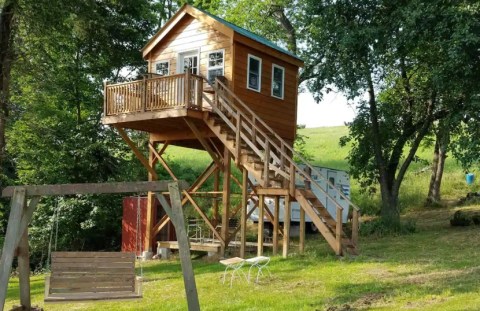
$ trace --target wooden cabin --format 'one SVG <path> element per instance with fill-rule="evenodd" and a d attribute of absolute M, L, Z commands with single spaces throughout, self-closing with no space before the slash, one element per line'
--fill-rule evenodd
<path fill-rule="evenodd" d="M 234 235 L 239 232 L 242 238 L 241 255 L 245 252 L 246 199 L 253 195 L 258 198 L 259 210 L 263 216 L 264 195 L 285 197 L 286 218 L 289 214 L 290 201 L 297 200 L 322 233 L 338 255 L 347 247 L 354 248 L 355 241 L 347 245 L 342 236 L 341 205 L 335 215 L 321 214 L 325 208 L 317 202 L 308 187 L 320 187 L 293 159 L 293 143 L 296 133 L 298 70 L 304 64 L 300 58 L 266 39 L 202 10 L 185 4 L 148 42 L 142 50 L 143 56 L 148 63 L 148 74 L 141 80 L 115 84 L 106 84 L 103 122 L 116 128 L 148 171 L 150 180 L 158 178 L 155 168 L 156 163 L 162 165 L 172 178 L 177 179 L 162 155 L 169 144 L 206 150 L 212 158 L 212 163 L 189 189 L 185 191 L 183 203 L 190 202 L 222 245 L 223 253 Z M 218 214 L 218 200 L 213 200 L 213 218 L 209 219 L 194 198 L 205 181 L 213 175 L 215 190 L 208 193 L 215 198 L 222 196 L 222 216 Z M 157 235 L 169 222 L 168 217 L 154 222 L 152 209 L 154 205 L 153 194 L 150 194 L 147 221 L 146 248 L 151 249 Z M 124 129 L 141 130 L 150 134 L 148 159 L 133 145 Z M 273 253 L 277 252 L 279 233 L 284 235 L 284 256 L 288 250 L 289 226 L 287 222 L 283 231 L 278 225 L 278 213 L 271 213 L 265 208 L 265 213 L 274 222 Z M 232 180 L 242 187 L 242 206 L 230 207 L 230 184 Z M 231 161 L 243 172 L 243 181 L 236 180 L 230 173 Z M 241 226 L 232 233 L 227 229 L 230 218 L 241 218 Z M 263 224 L 260 220 L 259 230 L 258 253 L 263 253 Z M 295 185 L 295 178 L 305 180 L 305 187 L 299 190 Z M 260 185 L 254 187 L 248 182 L 247 173 L 254 177 Z M 223 174 L 223 183 L 220 188 L 219 172 Z M 338 199 L 349 199 L 339 192 Z M 314 168 L 306 162 L 302 167 Z"/>

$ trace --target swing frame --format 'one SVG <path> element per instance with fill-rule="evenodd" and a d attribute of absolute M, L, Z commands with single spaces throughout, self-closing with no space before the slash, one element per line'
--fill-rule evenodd
<path fill-rule="evenodd" d="M 14 257 L 18 257 L 18 264 L 20 295 L 20 303 L 23 308 L 29 310 L 31 306 L 30 275 L 29 258 L 28 233 L 28 226 L 31 220 L 36 207 L 42 196 L 57 196 L 81 194 L 133 193 L 150 192 L 163 192 L 168 190 L 168 185 L 169 181 L 146 181 L 141 182 L 99 183 L 77 184 L 43 185 L 30 185 L 7 187 L 2 191 L 2 198 L 11 197 L 11 206 L 3 248 L 0 260 L 0 311 L 4 310 L 9 280 L 11 273 L 11 269 Z M 189 185 L 184 181 L 179 181 L 179 189 L 186 189 Z M 27 205 L 27 197 L 31 198 Z"/>

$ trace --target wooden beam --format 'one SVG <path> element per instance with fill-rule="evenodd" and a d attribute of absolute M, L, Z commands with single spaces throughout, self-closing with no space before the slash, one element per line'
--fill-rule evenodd
<path fill-rule="evenodd" d="M 283 246 L 283 257 L 287 259 L 290 239 L 290 226 L 291 210 L 290 197 L 291 196 L 287 195 L 284 200 L 284 210 L 285 208 L 284 217 L 284 225 Z"/>
<path fill-rule="evenodd" d="M 172 206 L 170 206 L 164 196 L 158 193 L 156 195 L 167 214 L 171 218 L 174 225 L 179 246 L 179 251 L 187 300 L 188 308 L 189 311 L 199 311 L 200 309 L 193 267 L 191 260 L 189 241 L 185 226 L 185 222 L 183 212 L 180 195 L 180 188 L 177 182 L 168 184 Z"/>
<path fill-rule="evenodd" d="M 164 215 L 154 227 L 153 226 L 152 232 L 152 236 L 155 237 L 163 228 L 164 227 L 170 222 L 170 217 L 169 219 L 168 215 Z"/>
<path fill-rule="evenodd" d="M 146 224 L 144 241 L 143 245 L 145 246 L 140 249 L 146 248 L 144 250 L 148 252 L 146 256 L 148 258 L 153 255 L 153 251 L 154 235 L 153 236 L 154 219 L 155 199 L 154 192 L 149 191 L 147 195 L 147 203 L 146 220 Z M 150 167 L 154 168 L 155 158 L 152 150 L 149 150 L 149 159 L 148 159 Z M 151 174 L 149 170 L 148 175 L 148 181 L 158 180 L 158 176 Z M 149 142 L 149 146 L 151 145 L 153 148 L 153 144 Z"/>
<path fill-rule="evenodd" d="M 341 256 L 342 256 L 342 235 L 343 231 L 342 224 L 343 226 L 342 219 L 342 215 L 343 209 L 341 208 L 337 205 L 336 210 L 336 226 L 335 231 L 336 245 L 336 255 Z"/>
<path fill-rule="evenodd" d="M 229 150 L 225 146 L 224 150 L 223 165 L 223 196 L 222 201 L 223 205 L 222 214 L 222 222 L 221 235 L 225 242 L 225 245 L 221 249 L 221 256 L 224 256 L 225 252 L 225 249 L 228 244 L 229 237 L 228 234 L 229 220 L 230 198 L 230 183 L 231 171 L 230 173 L 231 167 L 231 158 Z"/>
<path fill-rule="evenodd" d="M 279 226 L 279 209 L 280 205 L 279 200 L 279 196 L 275 196 L 274 199 L 274 213 L 273 232 L 273 249 L 272 251 L 273 255 L 277 255 L 278 251 L 278 246 Z"/>
<path fill-rule="evenodd" d="M 242 168 L 242 195 L 241 206 L 240 229 L 240 233 L 241 237 L 240 246 L 240 257 L 245 259 L 246 249 L 246 229 L 247 215 L 248 193 L 248 172 L 246 168 Z"/>
<path fill-rule="evenodd" d="M 192 131 L 198 140 L 201 144 L 218 166 L 221 166 L 221 158 L 220 160 L 217 154 L 211 147 L 205 138 L 192 121 L 191 121 L 186 118 L 184 118 L 184 120 L 188 126 Z"/>
<path fill-rule="evenodd" d="M 213 202 L 213 223 L 215 226 L 217 225 L 219 220 L 218 213 L 218 201 L 216 197 Z M 219 170 L 217 169 L 215 170 L 214 179 L 214 183 L 213 188 L 214 186 L 214 191 L 219 191 L 220 177 Z"/>
<path fill-rule="evenodd" d="M 22 308 L 26 310 L 30 310 L 31 306 L 30 287 L 30 267 L 29 252 L 28 231 L 28 227 L 24 230 L 19 232 L 21 235 L 18 246 L 17 251 L 17 257 L 19 277 L 20 301 Z M 27 207 L 25 205 L 24 212 L 26 212 Z"/>
<path fill-rule="evenodd" d="M 20 227 L 22 215 L 24 211 L 26 196 L 26 188 L 18 187 L 13 190 L 13 196 L 11 202 L 11 206 L 3 248 L 0 261 L 0 311 L 3 311 L 6 299 L 7 291 L 15 250 L 17 247 L 16 242 L 18 241 L 17 236 L 20 235 Z"/>
<path fill-rule="evenodd" d="M 275 196 L 284 196 L 289 194 L 289 190 L 288 189 L 276 188 L 271 188 L 255 187 L 255 193 L 259 195 L 262 194 L 262 195 Z"/>
<path fill-rule="evenodd" d="M 126 133 L 121 127 L 114 125 L 114 126 L 117 130 L 123 139 L 132 150 L 136 156 L 142 164 L 154 178 L 154 180 L 158 180 L 158 176 L 155 170 L 150 164 L 148 160 L 136 146 Z"/>
<path fill-rule="evenodd" d="M 124 193 L 132 193 L 152 191 L 158 192 L 162 191 L 166 191 L 168 185 L 168 181 L 143 181 L 139 182 L 124 182 L 102 183 L 67 184 L 49 185 L 35 185 L 11 186 L 4 188 L 2 192 L 2 197 L 12 197 L 15 188 L 20 187 L 24 188 L 27 196 L 50 196 L 63 195 L 86 194 Z M 188 184 L 184 181 L 179 181 L 179 186 L 183 189 L 188 189 Z"/>
<path fill-rule="evenodd" d="M 150 152 L 150 153 L 154 155 L 156 160 L 160 162 L 160 163 L 165 169 L 172 179 L 172 180 L 177 181 L 178 181 L 178 179 L 173 172 L 166 162 L 157 151 L 153 145 L 153 143 L 149 142 L 148 144 Z M 153 163 L 153 159 L 152 158 L 151 163 Z"/>
<path fill-rule="evenodd" d="M 219 234 L 208 218 L 198 205 L 188 193 L 189 192 L 183 191 L 184 196 L 189 200 L 195 209 L 199 214 L 213 233 L 220 241 L 221 244 L 224 248 L 226 243 L 225 238 Z"/>
<path fill-rule="evenodd" d="M 265 205 L 264 196 L 260 194 L 259 199 L 259 203 L 258 224 L 258 235 L 257 252 L 257 256 L 262 256 L 263 254 L 264 231 L 264 213 Z"/>

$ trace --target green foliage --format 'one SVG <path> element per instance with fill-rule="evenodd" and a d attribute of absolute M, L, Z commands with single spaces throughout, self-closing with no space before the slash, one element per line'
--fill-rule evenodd
<path fill-rule="evenodd" d="M 456 211 L 454 214 L 452 219 L 450 219 L 450 222 L 451 226 L 468 226 L 470 225 L 472 221 L 470 217 L 461 211 Z"/>
<path fill-rule="evenodd" d="M 371 236 L 382 237 L 391 235 L 395 236 L 400 235 L 411 234 L 416 232 L 416 223 L 410 220 L 406 221 L 396 224 L 388 223 L 384 220 L 380 218 L 377 218 L 372 220 L 362 223 L 360 229 L 360 235 L 366 237 Z"/>

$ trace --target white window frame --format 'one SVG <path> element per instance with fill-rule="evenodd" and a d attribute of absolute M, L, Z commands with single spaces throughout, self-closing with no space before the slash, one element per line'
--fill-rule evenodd
<path fill-rule="evenodd" d="M 181 50 L 177 52 L 177 58 L 176 63 L 177 61 L 176 68 L 176 73 L 178 74 L 183 73 L 184 68 L 182 68 L 182 63 L 184 63 L 180 61 L 182 57 L 185 57 L 185 54 L 195 54 L 190 56 L 197 56 L 198 64 L 198 70 L 197 74 L 201 75 L 201 56 L 200 58 L 201 53 L 200 49 L 196 48 L 198 49 L 191 49 Z"/>
<path fill-rule="evenodd" d="M 246 82 L 247 89 L 261 93 L 262 67 L 262 59 L 259 57 L 255 56 L 251 54 L 248 54 L 247 63 L 247 84 Z M 256 89 L 249 87 L 250 71 L 250 59 L 253 59 L 259 61 L 259 72 L 258 89 Z"/>
<path fill-rule="evenodd" d="M 224 77 L 225 73 L 225 49 L 217 49 L 219 50 L 209 51 L 207 54 L 207 80 L 210 81 L 210 70 L 215 69 L 222 69 L 223 74 L 222 74 Z M 220 52 L 221 52 L 223 56 L 222 59 L 223 59 L 223 63 L 222 66 L 210 66 L 209 61 L 210 54 L 216 53 Z"/>
<path fill-rule="evenodd" d="M 272 71 L 271 90 L 271 96 L 275 98 L 282 99 L 282 100 L 284 99 L 285 87 L 285 68 L 276 64 L 272 64 Z M 276 69 L 280 69 L 282 72 L 282 82 L 281 95 L 280 97 L 274 94 L 274 70 Z"/>
<path fill-rule="evenodd" d="M 168 65 L 168 71 L 166 75 L 170 75 L 171 70 L 170 65 L 170 60 L 162 60 L 154 62 L 154 73 L 158 75 L 157 70 L 156 68 L 157 64 L 163 63 L 167 63 Z"/>

